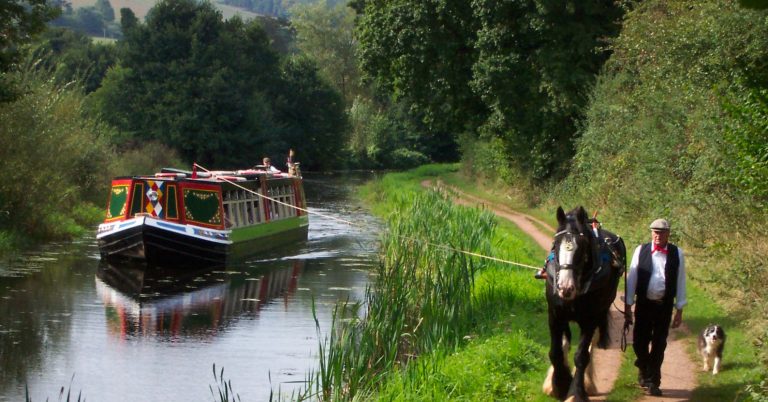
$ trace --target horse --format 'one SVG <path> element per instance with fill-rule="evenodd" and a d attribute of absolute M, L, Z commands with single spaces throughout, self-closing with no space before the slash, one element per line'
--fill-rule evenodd
<path fill-rule="evenodd" d="M 552 252 L 547 260 L 547 276 L 546 293 L 550 339 L 549 357 L 551 365 L 543 386 L 544 392 L 560 400 L 589 401 L 588 393 L 595 394 L 594 383 L 586 374 L 591 374 L 590 353 L 595 330 L 599 330 L 598 347 L 606 348 L 611 344 L 608 329 L 610 307 L 616 296 L 619 281 L 626 268 L 626 249 L 623 241 L 619 236 L 598 227 L 596 219 L 591 227 L 586 210 L 580 206 L 566 213 L 560 206 L 557 211 L 558 228 L 553 241 Z M 580 328 L 580 338 L 574 358 L 575 371 L 572 376 L 567 363 L 567 351 L 571 336 L 569 325 L 574 320 Z"/>

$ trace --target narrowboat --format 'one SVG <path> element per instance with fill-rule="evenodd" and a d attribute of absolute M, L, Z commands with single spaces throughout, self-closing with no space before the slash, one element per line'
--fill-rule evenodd
<path fill-rule="evenodd" d="M 154 265 L 201 265 L 222 264 L 282 245 L 307 239 L 309 225 L 302 179 L 296 168 L 289 173 L 274 172 L 264 168 L 234 171 L 198 171 L 196 164 L 191 171 L 166 168 L 153 175 L 113 178 L 104 222 L 98 226 L 97 239 L 102 259 L 110 260 L 121 259 L 139 260 Z"/>

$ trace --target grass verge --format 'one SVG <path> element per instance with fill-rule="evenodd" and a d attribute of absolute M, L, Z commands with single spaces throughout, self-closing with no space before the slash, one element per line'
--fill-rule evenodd
<path fill-rule="evenodd" d="M 321 372 L 324 399 L 341 400 L 367 399 L 386 400 L 546 400 L 539 388 L 548 364 L 546 354 L 548 335 L 542 283 L 533 279 L 533 271 L 497 262 L 479 261 L 433 245 L 439 244 L 477 252 L 505 260 L 531 264 L 539 263 L 544 253 L 535 242 L 510 223 L 499 221 L 488 213 L 454 205 L 433 193 L 425 195 L 421 181 L 454 172 L 455 166 L 429 165 L 406 173 L 390 174 L 362 190 L 363 197 L 370 201 L 374 212 L 390 219 L 390 232 L 385 238 L 384 255 L 377 281 L 366 297 L 366 318 L 361 320 L 361 304 L 339 312 L 322 353 Z M 428 246 L 423 243 L 414 247 L 401 239 L 428 238 Z M 352 377 L 353 373 L 362 373 L 360 381 Z M 370 354 L 377 346 L 382 353 Z M 378 305 L 380 300 L 387 304 L 386 309 Z M 483 237 L 491 241 L 483 246 Z"/>

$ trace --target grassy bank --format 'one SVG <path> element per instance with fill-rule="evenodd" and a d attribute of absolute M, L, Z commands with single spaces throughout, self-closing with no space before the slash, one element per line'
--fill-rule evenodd
<path fill-rule="evenodd" d="M 543 257 L 542 249 L 512 225 L 499 221 L 489 212 L 457 206 L 440 194 L 423 190 L 420 181 L 456 170 L 451 166 L 426 166 L 414 171 L 389 175 L 361 190 L 376 212 L 389 220 L 389 231 L 383 237 L 384 249 L 375 284 L 370 289 L 364 302 L 339 311 L 323 353 L 324 357 L 319 374 L 323 387 L 320 391 L 325 399 L 430 400 L 462 399 L 471 400 L 546 400 L 539 391 L 548 364 L 546 354 L 548 340 L 542 284 L 533 279 L 531 270 L 468 256 L 454 250 L 463 250 L 528 264 L 537 264 Z"/>

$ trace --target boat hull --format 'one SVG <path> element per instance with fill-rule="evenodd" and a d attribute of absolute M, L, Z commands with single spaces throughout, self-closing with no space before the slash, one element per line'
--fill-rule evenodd
<path fill-rule="evenodd" d="M 217 230 L 173 223 L 149 217 L 139 217 L 113 224 L 104 224 L 100 226 L 97 238 L 102 258 L 109 260 L 131 259 L 144 261 L 149 264 L 167 266 L 190 265 L 222 265 L 228 262 L 239 260 L 269 249 L 294 242 L 306 240 L 308 232 L 308 219 L 305 215 L 273 222 L 264 223 L 257 226 L 232 230 Z"/>

